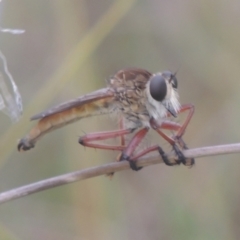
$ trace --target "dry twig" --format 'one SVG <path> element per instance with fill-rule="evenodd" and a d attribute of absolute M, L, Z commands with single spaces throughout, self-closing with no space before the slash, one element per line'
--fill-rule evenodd
<path fill-rule="evenodd" d="M 129 169 L 129 164 L 125 161 L 121 162 L 116 162 L 110 163 L 100 166 L 90 168 L 73 172 L 58 176 L 47 179 L 27 185 L 10 190 L 5 192 L 0 193 L 0 204 L 6 202 L 25 196 L 48 189 L 70 183 L 94 177 L 110 173 L 124 170 Z M 192 149 L 186 150 L 182 153 L 188 158 L 194 158 L 233 153 L 240 153 L 240 143 L 236 144 L 232 144 L 215 146 Z M 137 161 L 137 166 L 147 166 L 163 162 L 160 157 L 152 157 L 150 158 L 144 158 Z M 169 159 L 174 158 L 174 154 L 168 155 Z"/>

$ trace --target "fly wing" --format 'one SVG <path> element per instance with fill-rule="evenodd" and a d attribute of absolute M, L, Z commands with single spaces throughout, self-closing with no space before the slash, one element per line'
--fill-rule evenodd
<path fill-rule="evenodd" d="M 31 120 L 35 120 L 39 119 L 37 125 L 33 127 L 28 135 L 20 140 L 18 146 L 18 151 L 25 151 L 30 149 L 34 147 L 37 140 L 45 134 L 51 131 L 76 121 L 90 116 L 104 114 L 111 112 L 112 108 L 114 104 L 114 92 L 108 88 L 104 88 L 70 101 L 57 106 L 51 109 L 38 114 L 32 117 Z"/>
<path fill-rule="evenodd" d="M 36 120 L 41 119 L 45 117 L 53 115 L 57 113 L 63 112 L 73 108 L 77 108 L 83 105 L 91 102 L 94 101 L 102 99 L 109 98 L 113 97 L 113 93 L 110 89 L 106 88 L 104 88 L 93 92 L 77 98 L 61 104 L 50 109 L 37 114 L 31 117 L 30 120 Z"/>

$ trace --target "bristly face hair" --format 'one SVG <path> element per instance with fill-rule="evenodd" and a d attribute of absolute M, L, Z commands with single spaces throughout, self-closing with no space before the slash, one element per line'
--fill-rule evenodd
<path fill-rule="evenodd" d="M 178 85 L 177 80 L 174 74 L 173 74 L 169 71 L 165 71 L 163 72 L 154 74 L 150 79 L 147 85 L 146 91 L 148 100 L 146 106 L 148 110 L 150 115 L 156 120 L 160 120 L 166 117 L 168 112 L 174 116 L 175 118 L 180 108 L 179 97 L 177 90 Z"/>

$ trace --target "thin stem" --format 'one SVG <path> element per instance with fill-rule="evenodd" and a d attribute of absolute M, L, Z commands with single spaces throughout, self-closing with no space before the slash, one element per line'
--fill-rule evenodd
<path fill-rule="evenodd" d="M 70 183 L 94 177 L 124 170 L 129 169 L 129 164 L 125 161 L 121 162 L 114 162 L 103 165 L 90 168 L 69 173 L 47 179 L 27 185 L 10 190 L 5 192 L 0 193 L 0 204 L 6 202 L 25 196 L 48 189 Z M 186 150 L 182 153 L 188 158 L 196 158 L 217 155 L 221 155 L 240 152 L 240 143 L 236 143 L 238 144 L 233 144 L 213 146 Z M 162 159 L 158 156 L 156 157 L 146 158 L 140 159 L 136 162 L 138 166 L 147 166 L 159 163 L 162 163 Z M 174 154 L 168 155 L 169 159 L 174 159 Z"/>

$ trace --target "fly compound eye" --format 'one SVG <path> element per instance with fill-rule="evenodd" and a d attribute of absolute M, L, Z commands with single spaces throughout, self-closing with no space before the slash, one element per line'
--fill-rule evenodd
<path fill-rule="evenodd" d="M 153 99 L 160 101 L 164 100 L 165 97 L 167 92 L 167 86 L 165 80 L 163 76 L 159 74 L 156 75 L 151 77 L 150 80 L 150 93 Z"/>
<path fill-rule="evenodd" d="M 169 80 L 169 81 L 172 85 L 173 88 L 177 89 L 178 85 L 177 79 L 175 75 L 176 74 L 174 74 L 169 71 L 164 71 L 162 74 L 165 78 Z"/>

